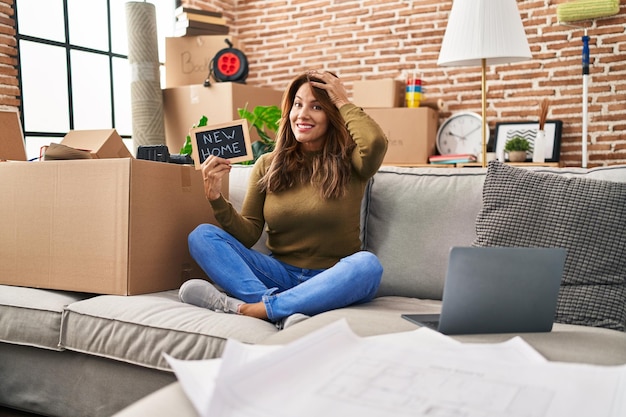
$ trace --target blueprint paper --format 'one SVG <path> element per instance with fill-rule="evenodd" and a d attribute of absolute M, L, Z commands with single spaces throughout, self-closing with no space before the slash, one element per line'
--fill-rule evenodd
<path fill-rule="evenodd" d="M 343 319 L 289 344 L 260 352 L 259 347 L 229 341 L 211 383 L 212 395 L 208 400 L 205 392 L 202 416 L 246 417 L 251 416 L 285 417 L 382 416 L 553 417 L 569 416 L 622 417 L 626 415 L 626 366 L 606 367 L 548 362 L 519 337 L 497 344 L 468 344 L 460 343 L 432 331 L 420 331 L 366 338 L 356 337 Z M 187 394 L 183 381 L 187 376 L 176 373 Z"/>

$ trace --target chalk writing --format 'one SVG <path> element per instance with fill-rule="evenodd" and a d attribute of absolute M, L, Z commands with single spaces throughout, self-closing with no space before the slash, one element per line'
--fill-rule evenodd
<path fill-rule="evenodd" d="M 193 129 L 189 132 L 192 137 L 193 158 L 197 169 L 209 156 L 213 155 L 227 159 L 236 162 L 251 160 L 253 158 L 246 120 L 242 119 L 224 124 L 203 127 Z"/>

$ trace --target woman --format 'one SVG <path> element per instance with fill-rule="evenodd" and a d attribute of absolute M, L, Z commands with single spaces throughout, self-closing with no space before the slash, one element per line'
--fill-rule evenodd
<path fill-rule="evenodd" d="M 254 166 L 241 214 L 220 194 L 223 177 L 232 169 L 229 161 L 212 155 L 202 165 L 205 193 L 222 228 L 208 224 L 201 225 L 189 235 L 189 248 L 193 257 L 213 281 L 228 293 L 222 293 L 207 281 L 197 279 L 184 282 L 179 291 L 181 301 L 218 311 L 246 315 L 275 322 L 280 328 L 306 317 L 352 304 L 370 301 L 376 294 L 382 275 L 382 267 L 374 254 L 360 250 L 360 207 L 366 184 L 379 168 L 387 148 L 387 139 L 379 126 L 359 108 L 349 102 L 345 87 L 333 73 L 312 71 L 296 77 L 290 84 L 282 99 L 282 119 L 278 130 L 275 151 L 261 156 Z M 266 223 L 270 256 L 251 249 L 259 238 Z"/>

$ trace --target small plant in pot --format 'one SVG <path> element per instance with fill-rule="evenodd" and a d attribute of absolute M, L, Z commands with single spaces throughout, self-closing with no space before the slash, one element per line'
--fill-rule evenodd
<path fill-rule="evenodd" d="M 514 162 L 524 162 L 527 158 L 527 152 L 531 150 L 531 146 L 530 142 L 526 139 L 520 136 L 515 136 L 506 143 L 504 149 L 508 154 L 509 161 Z"/>

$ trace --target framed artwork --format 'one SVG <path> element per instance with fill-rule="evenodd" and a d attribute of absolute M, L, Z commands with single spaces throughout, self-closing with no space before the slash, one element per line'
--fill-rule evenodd
<path fill-rule="evenodd" d="M 531 147 L 534 148 L 534 143 L 539 127 L 539 122 L 501 122 L 496 124 L 494 150 L 497 156 L 504 155 L 504 148 L 506 143 L 515 136 L 520 136 L 527 139 L 531 143 Z M 562 127 L 562 120 L 547 120 L 544 125 L 545 137 L 545 162 L 558 162 L 560 157 L 560 147 Z M 527 157 L 526 161 L 532 161 L 532 150 L 527 153 Z"/>

